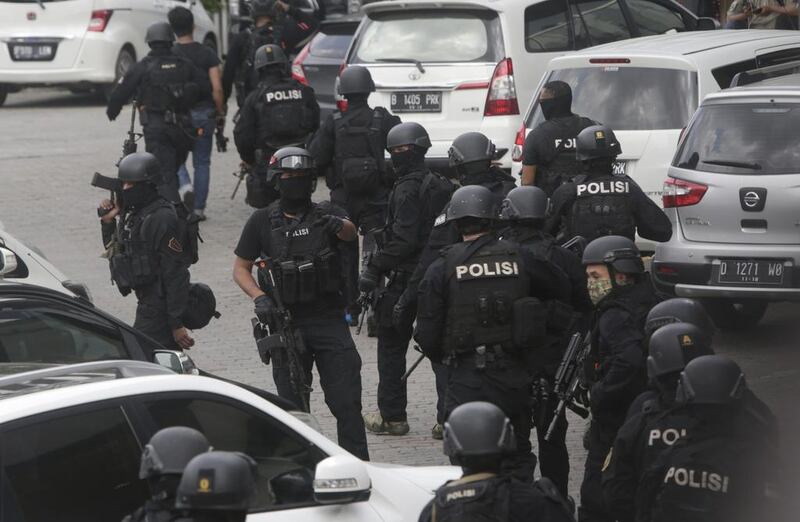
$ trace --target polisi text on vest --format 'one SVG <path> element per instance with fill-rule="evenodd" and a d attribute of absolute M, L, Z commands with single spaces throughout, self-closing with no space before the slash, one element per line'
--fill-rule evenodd
<path fill-rule="evenodd" d="M 519 275 L 519 268 L 517 262 L 513 261 L 498 261 L 491 263 L 474 263 L 466 265 L 460 265 L 456 266 L 456 279 L 459 280 L 466 278 L 470 279 L 488 277 Z"/>
<path fill-rule="evenodd" d="M 265 93 L 265 101 L 268 103 L 296 100 L 301 100 L 303 97 L 301 89 L 291 89 L 289 90 L 273 91 Z"/>
<path fill-rule="evenodd" d="M 596 182 L 584 183 L 577 185 L 577 195 L 581 196 L 585 194 L 593 195 L 600 194 L 626 194 L 630 192 L 629 186 L 629 182 L 625 181 L 604 181 L 600 182 Z"/>

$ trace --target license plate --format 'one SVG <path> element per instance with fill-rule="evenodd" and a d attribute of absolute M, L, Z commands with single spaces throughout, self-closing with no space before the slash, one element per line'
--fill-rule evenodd
<path fill-rule="evenodd" d="M 15 61 L 48 61 L 54 59 L 55 50 L 55 46 L 51 44 L 16 44 L 11 46 L 12 58 Z"/>
<path fill-rule="evenodd" d="M 612 167 L 612 171 L 613 175 L 618 176 L 625 176 L 627 173 L 627 162 L 623 161 L 615 161 Z"/>
<path fill-rule="evenodd" d="M 785 261 L 779 260 L 728 259 L 726 260 L 719 260 L 719 264 L 717 270 L 717 282 L 724 284 L 742 284 L 760 286 L 760 285 L 773 286 L 780 286 L 784 284 L 784 276 L 788 268 Z"/>
<path fill-rule="evenodd" d="M 391 94 L 391 111 L 394 113 L 407 113 L 411 112 L 434 113 L 441 112 L 441 105 L 442 93 L 430 91 L 413 91 L 409 92 L 395 92 Z"/>

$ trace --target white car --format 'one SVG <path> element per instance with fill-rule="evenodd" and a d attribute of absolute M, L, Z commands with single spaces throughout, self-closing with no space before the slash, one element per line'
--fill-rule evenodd
<path fill-rule="evenodd" d="M 203 432 L 216 450 L 243 451 L 258 462 L 257 492 L 247 521 L 401 521 L 414 522 L 439 485 L 461 475 L 458 467 L 411 467 L 384 465 L 360 461 L 292 415 L 236 385 L 205 377 L 175 374 L 154 364 L 129 361 L 105 361 L 38 370 L 0 378 L 0 462 L 4 520 L 48 521 L 119 520 L 147 499 L 147 483 L 137 478 L 142 447 L 158 429 L 177 425 L 190 426 Z M 279 497 L 283 480 L 294 492 L 292 503 L 286 503 Z"/>
<path fill-rule="evenodd" d="M 131 65 L 145 56 L 150 51 L 143 39 L 149 25 L 158 21 L 166 21 L 167 11 L 176 6 L 184 6 L 193 12 L 196 27 L 194 36 L 196 40 L 216 48 L 219 41 L 212 20 L 199 1 L 192 0 L 0 0 L 0 106 L 5 101 L 6 93 L 18 90 L 26 86 L 49 85 L 65 86 L 77 92 L 98 88 L 108 93 L 113 85 Z"/>
<path fill-rule="evenodd" d="M 514 136 L 521 122 L 520 108 L 527 107 L 548 63 L 553 57 L 590 46 L 637 36 L 662 33 L 669 30 L 687 30 L 716 27 L 711 20 L 699 19 L 677 3 L 666 0 L 609 0 L 601 3 L 583 0 L 573 4 L 560 0 L 406 0 L 371 3 L 363 6 L 365 16 L 350 47 L 345 62 L 364 66 L 371 71 L 377 90 L 370 98 L 370 104 L 386 107 L 406 121 L 415 121 L 425 126 L 431 137 L 432 147 L 428 154 L 429 162 L 436 167 L 446 166 L 448 148 L 457 136 L 468 131 L 481 131 L 497 145 L 496 160 L 501 167 L 510 169 Z M 580 11 L 576 16 L 568 15 L 568 11 Z"/>

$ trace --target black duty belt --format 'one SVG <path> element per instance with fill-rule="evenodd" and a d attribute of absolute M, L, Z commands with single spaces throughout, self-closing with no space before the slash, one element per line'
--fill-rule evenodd
<path fill-rule="evenodd" d="M 454 367 L 463 367 L 472 368 L 478 370 L 489 368 L 505 367 L 509 356 L 501 345 L 482 345 L 475 347 L 471 352 L 463 352 L 449 355 L 444 361 L 446 365 Z"/>

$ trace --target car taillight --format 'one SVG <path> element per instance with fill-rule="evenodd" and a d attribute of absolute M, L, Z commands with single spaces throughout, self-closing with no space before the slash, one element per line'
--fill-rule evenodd
<path fill-rule="evenodd" d="M 662 203 L 664 208 L 684 207 L 694 205 L 700 202 L 708 189 L 706 185 L 691 182 L 680 179 L 670 177 L 665 180 L 663 187 Z"/>
<path fill-rule="evenodd" d="M 526 136 L 526 127 L 524 122 L 521 127 L 517 133 L 512 151 L 512 161 L 516 162 L 520 162 L 523 157 L 523 148 Z"/>
<path fill-rule="evenodd" d="M 347 65 L 344 61 L 340 66 L 338 75 L 335 81 L 335 92 L 336 104 L 338 111 L 342 113 L 346 111 L 348 107 L 348 103 L 346 99 L 339 93 L 339 78 L 341 74 L 347 66 Z"/>
<path fill-rule="evenodd" d="M 495 69 L 489 84 L 489 88 L 486 101 L 484 116 L 513 115 L 519 114 L 519 109 L 513 73 L 513 66 L 510 58 L 505 58 L 499 62 Z"/>
<path fill-rule="evenodd" d="M 103 32 L 107 26 L 113 12 L 112 10 L 94 10 L 91 14 L 89 25 L 87 30 L 91 32 Z"/>
<path fill-rule="evenodd" d="M 310 85 L 305 75 L 303 67 L 303 63 L 310 53 L 310 50 L 312 42 L 309 42 L 294 59 L 291 70 L 294 79 L 307 86 Z"/>

